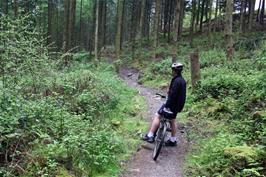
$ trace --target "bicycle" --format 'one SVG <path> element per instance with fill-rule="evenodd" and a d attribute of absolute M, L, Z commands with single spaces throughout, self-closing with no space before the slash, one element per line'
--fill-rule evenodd
<path fill-rule="evenodd" d="M 163 114 L 160 119 L 160 121 L 159 128 L 157 130 L 155 140 L 155 146 L 153 152 L 153 160 L 156 161 L 160 153 L 165 140 L 166 134 L 167 136 L 167 131 L 171 130 L 170 129 L 170 119 L 167 119 Z M 158 95 L 162 97 L 162 98 L 166 98 L 165 96 L 157 93 L 155 94 Z M 173 113 L 169 111 L 170 112 L 166 112 L 169 114 Z"/>

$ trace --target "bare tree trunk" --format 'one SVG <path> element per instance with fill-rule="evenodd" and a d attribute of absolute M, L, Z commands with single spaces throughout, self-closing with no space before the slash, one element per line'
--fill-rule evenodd
<path fill-rule="evenodd" d="M 117 26 L 116 37 L 115 41 L 116 55 L 117 61 L 120 57 L 120 49 L 121 43 L 122 27 L 122 20 L 123 8 L 124 0 L 118 0 L 117 15 Z M 116 69 L 118 69 L 117 67 Z"/>
<path fill-rule="evenodd" d="M 200 6 L 201 8 L 200 3 L 202 0 L 198 0 L 197 9 L 196 23 L 196 30 L 198 30 L 199 21 L 200 17 Z"/>
<path fill-rule="evenodd" d="M 79 24 L 80 22 L 79 26 L 80 24 L 79 29 L 79 38 L 80 48 L 84 47 L 83 46 L 82 33 L 82 26 L 83 22 L 82 18 L 83 10 L 83 0 L 81 0 L 80 3 L 80 19 Z"/>
<path fill-rule="evenodd" d="M 169 4 L 169 0 L 165 1 L 163 10 L 165 10 L 160 14 L 164 14 L 163 27 L 164 31 L 163 29 L 163 34 L 164 38 L 166 38 L 167 26 L 168 19 L 169 15 L 168 14 Z"/>
<path fill-rule="evenodd" d="M 147 1 L 143 0 L 141 2 L 141 11 L 140 20 L 140 24 L 138 30 L 138 36 L 139 48 L 141 45 L 141 43 L 143 35 L 143 30 L 144 22 L 145 12 L 146 2 Z"/>
<path fill-rule="evenodd" d="M 191 67 L 191 78 L 192 86 L 192 90 L 195 91 L 195 89 L 200 80 L 200 68 L 199 55 L 197 50 L 193 52 L 190 57 Z"/>
<path fill-rule="evenodd" d="M 146 0 L 146 4 L 145 15 L 144 30 L 144 35 L 147 36 L 147 39 L 149 42 L 150 38 L 150 32 L 151 16 L 151 11 L 152 5 L 151 0 Z"/>
<path fill-rule="evenodd" d="M 61 37 L 59 31 L 59 13 L 58 0 L 56 0 L 55 15 L 56 13 L 56 43 L 57 51 L 60 51 L 61 46 L 62 48 L 61 43 L 63 42 L 60 41 Z"/>
<path fill-rule="evenodd" d="M 17 17 L 18 15 L 18 0 L 14 0 L 14 16 Z"/>
<path fill-rule="evenodd" d="M 136 5 L 137 1 L 133 1 L 132 3 L 131 20 L 131 31 L 130 29 L 131 33 L 130 35 L 131 45 L 132 58 L 134 61 L 135 57 L 135 38 L 136 22 L 135 24 L 136 18 Z"/>
<path fill-rule="evenodd" d="M 156 49 L 158 45 L 158 34 L 159 20 L 161 8 L 161 0 L 156 0 L 155 9 L 155 15 L 154 30 L 154 45 L 153 43 L 154 49 L 154 58 L 156 58 Z"/>
<path fill-rule="evenodd" d="M 180 14 L 180 10 L 181 0 L 177 0 L 176 10 L 175 19 L 175 27 L 174 34 L 173 38 L 174 42 L 177 42 L 179 35 L 178 36 L 179 32 L 179 28 Z"/>
<path fill-rule="evenodd" d="M 70 6 L 69 25 L 69 47 L 71 48 L 75 46 L 75 38 L 73 37 L 75 37 L 74 33 L 75 35 L 75 23 L 76 7 L 76 0 L 71 0 Z"/>
<path fill-rule="evenodd" d="M 126 39 L 127 41 L 127 36 L 128 34 L 124 31 L 127 31 L 123 28 L 126 28 L 125 21 L 126 17 L 125 19 L 126 7 L 126 2 L 128 1 L 124 0 L 123 1 L 122 5 L 122 9 L 121 12 L 122 10 L 121 17 L 122 15 L 121 19 L 122 18 L 121 28 L 120 43 L 120 51 L 122 48 L 123 43 Z"/>
<path fill-rule="evenodd" d="M 170 0 L 170 4 L 168 5 L 170 5 L 169 9 L 168 22 L 168 44 L 171 40 L 171 37 L 170 39 L 171 36 L 170 37 L 171 32 L 171 27 L 173 16 L 173 11 L 174 1 L 172 0 Z"/>
<path fill-rule="evenodd" d="M 244 9 L 244 13 L 243 11 L 244 14 L 242 26 L 242 30 L 244 33 L 246 29 L 247 19 L 247 15 L 248 1 L 250 0 L 245 0 Z"/>
<path fill-rule="evenodd" d="M 8 0 L 4 0 L 3 4 L 4 12 L 7 16 L 8 14 L 8 9 L 9 11 L 8 6 Z"/>
<path fill-rule="evenodd" d="M 200 32 L 202 32 L 203 22 L 204 13 L 205 3 L 206 0 L 202 0 L 201 12 L 200 23 Z"/>
<path fill-rule="evenodd" d="M 211 18 L 212 12 L 212 0 L 207 0 L 210 1 L 209 4 L 209 11 L 207 8 L 208 12 L 207 10 L 208 16 L 207 18 L 208 22 L 208 34 L 210 34 L 211 30 L 211 22 L 212 16 Z"/>
<path fill-rule="evenodd" d="M 192 0 L 192 13 L 191 17 L 190 30 L 190 46 L 193 47 L 193 39 L 194 27 L 195 21 L 196 7 L 196 0 Z"/>
<path fill-rule="evenodd" d="M 95 65 L 96 65 L 98 61 L 98 36 L 99 38 L 98 34 L 99 30 L 98 31 L 99 27 L 99 0 L 96 0 L 96 14 L 95 29 L 95 38 L 94 43 L 95 41 L 94 47 L 95 61 L 94 59 Z"/>
<path fill-rule="evenodd" d="M 230 61 L 232 61 L 234 53 L 233 42 L 232 24 L 233 20 L 232 21 L 233 5 L 233 0 L 227 0 L 226 5 L 226 18 L 225 31 L 225 35 L 227 42 L 227 59 Z"/>
<path fill-rule="evenodd" d="M 103 4 L 102 19 L 102 26 L 101 24 L 102 28 L 102 42 L 101 46 L 104 47 L 106 44 L 106 38 L 105 40 L 106 36 L 106 24 L 107 10 L 107 1 L 104 1 Z"/>
<path fill-rule="evenodd" d="M 48 25 L 47 40 L 47 44 L 49 45 L 52 41 L 52 22 L 53 6 L 53 2 L 52 0 L 48 0 Z"/>
<path fill-rule="evenodd" d="M 257 14 L 256 21 L 259 21 L 259 18 L 261 6 L 261 0 L 259 2 L 259 6 L 257 12 Z"/>
<path fill-rule="evenodd" d="M 255 8 L 254 10 L 255 6 L 255 0 L 253 0 L 250 2 L 250 6 L 249 11 L 250 11 L 249 15 L 249 19 L 248 30 L 250 31 L 252 27 L 254 15 Z"/>
<path fill-rule="evenodd" d="M 265 7 L 265 0 L 262 0 L 262 3 L 260 15 L 260 23 L 263 24 L 264 22 L 264 13 L 265 9 L 264 11 Z"/>
<path fill-rule="evenodd" d="M 179 12 L 181 12 L 180 16 L 179 29 L 179 35 L 180 37 L 183 31 L 183 24 L 185 13 L 185 3 L 184 5 L 185 1 L 183 0 L 181 0 L 181 7 L 180 5 L 181 9 L 180 7 L 181 11 Z"/>
<path fill-rule="evenodd" d="M 215 24 L 213 30 L 214 31 L 216 31 L 216 29 L 218 25 L 218 14 L 219 4 L 219 0 L 216 0 L 215 14 Z"/>
<path fill-rule="evenodd" d="M 204 13 L 205 13 L 205 18 L 207 22 L 208 20 L 208 12 L 210 0 L 206 0 L 206 5 Z"/>
<path fill-rule="evenodd" d="M 63 52 L 67 52 L 69 48 L 68 46 L 69 40 L 68 42 L 69 36 L 68 38 L 69 32 L 69 27 L 68 29 L 69 23 L 69 12 L 70 0 L 65 0 L 64 3 L 64 26 L 63 41 L 62 48 L 63 46 Z"/>
<path fill-rule="evenodd" d="M 69 20 L 69 16 L 70 14 L 69 10 L 70 4 L 70 0 L 65 0 L 64 3 L 64 27 L 63 40 L 62 49 L 64 53 L 68 52 L 69 48 L 69 22 L 70 24 Z M 64 58 L 64 62 L 65 66 L 68 65 L 69 60 L 69 56 L 65 56 Z"/>
<path fill-rule="evenodd" d="M 244 12 L 245 4 L 245 0 L 241 0 L 241 4 L 240 15 L 240 32 L 243 32 L 244 16 Z"/>

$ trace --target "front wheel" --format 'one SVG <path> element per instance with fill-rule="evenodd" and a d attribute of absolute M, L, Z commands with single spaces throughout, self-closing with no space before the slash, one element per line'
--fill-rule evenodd
<path fill-rule="evenodd" d="M 155 162 L 158 157 L 160 152 L 163 145 L 166 134 L 166 129 L 167 129 L 166 125 L 162 125 L 157 131 L 157 137 L 156 135 L 155 145 L 153 153 L 153 159 Z"/>

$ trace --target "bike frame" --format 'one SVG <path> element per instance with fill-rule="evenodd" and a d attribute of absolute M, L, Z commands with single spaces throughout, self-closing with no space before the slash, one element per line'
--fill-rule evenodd
<path fill-rule="evenodd" d="M 165 138 L 167 134 L 167 128 L 170 127 L 170 120 L 165 118 L 164 116 L 161 116 L 160 120 L 160 124 L 158 129 L 157 132 L 156 138 L 155 141 L 155 145 L 153 153 L 153 160 L 157 161 L 156 160 L 158 157 L 164 143 Z"/>

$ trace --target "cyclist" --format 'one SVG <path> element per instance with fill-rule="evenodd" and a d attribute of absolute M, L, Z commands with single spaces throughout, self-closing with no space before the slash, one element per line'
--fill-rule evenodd
<path fill-rule="evenodd" d="M 171 81 L 167 95 L 167 99 L 165 104 L 162 105 L 155 115 L 151 125 L 151 127 L 149 131 L 143 138 L 143 140 L 149 142 L 149 143 L 153 143 L 155 139 L 154 135 L 159 126 L 160 121 L 160 117 L 163 115 L 167 118 L 171 120 L 170 122 L 171 130 L 171 136 L 165 143 L 166 146 L 176 146 L 177 144 L 177 139 L 176 134 L 177 128 L 175 122 L 176 117 L 177 113 L 181 112 L 184 106 L 186 98 L 186 82 L 182 76 L 183 64 L 179 63 L 174 63 L 171 65 L 172 71 L 172 75 L 173 77 Z"/>

